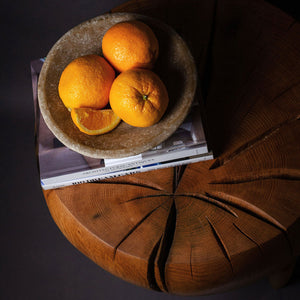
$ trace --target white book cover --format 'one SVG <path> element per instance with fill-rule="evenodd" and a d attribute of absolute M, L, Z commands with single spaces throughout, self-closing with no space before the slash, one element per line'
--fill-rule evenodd
<path fill-rule="evenodd" d="M 168 167 L 196 162 L 204 160 L 213 159 L 212 153 L 208 150 L 199 110 L 199 105 L 195 103 L 190 113 L 180 127 L 176 130 L 172 136 L 156 147 L 138 155 L 117 159 L 98 159 L 87 157 L 71 150 L 62 144 L 52 133 L 46 125 L 40 113 L 37 98 L 37 87 L 38 77 L 44 60 L 40 59 L 32 62 L 31 67 L 34 103 L 36 123 L 35 125 L 36 137 L 36 143 L 41 183 L 43 189 L 51 189 L 86 182 L 91 182 L 119 176 L 142 172 Z"/>

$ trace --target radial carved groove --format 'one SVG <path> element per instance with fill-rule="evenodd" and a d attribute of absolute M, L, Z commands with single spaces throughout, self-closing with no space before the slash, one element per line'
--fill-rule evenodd
<path fill-rule="evenodd" d="M 298 22 L 295 18 L 290 24 L 287 30 L 288 31 L 290 31 L 293 27 L 294 26 L 299 23 Z"/>
<path fill-rule="evenodd" d="M 215 238 L 223 253 L 226 259 L 229 263 L 232 271 L 233 273 L 233 268 L 231 260 L 230 254 L 221 236 L 218 232 L 214 224 L 210 221 L 208 217 L 206 215 L 206 218 L 213 232 Z"/>
<path fill-rule="evenodd" d="M 278 99 L 284 96 L 285 95 L 300 84 L 300 81 L 297 82 L 292 84 L 286 88 L 280 93 L 273 98 L 271 102 L 273 103 L 274 102 Z M 295 21 L 291 23 L 291 27 L 288 28 L 291 28 L 292 27 Z"/>
<path fill-rule="evenodd" d="M 155 260 L 158 254 L 158 251 L 161 243 L 162 237 L 161 237 L 155 245 L 152 250 L 148 260 L 147 277 L 148 283 L 150 288 L 157 291 L 162 291 L 159 287 L 156 280 L 155 275 Z"/>
<path fill-rule="evenodd" d="M 103 184 L 101 183 L 105 182 L 105 184 L 120 185 L 130 186 L 134 186 L 138 188 L 146 188 L 154 190 L 160 190 L 159 188 L 149 185 L 137 183 L 130 182 L 124 181 L 116 181 L 116 182 L 108 180 L 104 180 L 106 181 L 100 181 L 92 182 L 92 184 Z"/>
<path fill-rule="evenodd" d="M 159 273 L 157 274 L 162 285 L 162 289 L 168 292 L 168 288 L 166 282 L 165 273 L 166 265 L 167 261 L 173 241 L 175 229 L 176 227 L 176 213 L 177 215 L 175 201 L 173 200 L 168 216 L 164 233 L 162 238 L 157 256 L 156 263 L 157 264 Z"/>
<path fill-rule="evenodd" d="M 235 217 L 238 217 L 238 215 L 227 205 L 217 199 L 212 198 L 205 195 L 199 194 L 198 195 L 194 194 L 190 194 L 186 193 L 188 194 L 176 194 L 176 197 L 188 197 L 207 202 L 217 207 L 222 209 L 226 212 L 230 214 Z"/>
<path fill-rule="evenodd" d="M 245 233 L 245 231 L 244 231 L 238 226 L 234 223 L 233 222 L 234 227 L 243 235 L 246 237 L 252 242 L 256 245 L 259 250 L 261 254 L 262 256 L 263 254 L 260 244 L 255 241 L 249 234 Z"/>
<path fill-rule="evenodd" d="M 272 225 L 276 227 L 284 232 L 288 231 L 287 230 L 280 222 L 264 211 L 258 207 L 245 200 L 238 197 L 227 194 L 223 192 L 211 192 L 206 194 L 208 195 L 208 196 L 217 200 L 222 201 L 230 205 L 238 208 Z"/>
<path fill-rule="evenodd" d="M 121 244 L 137 229 L 145 220 L 151 216 L 153 212 L 157 210 L 157 209 L 162 206 L 160 205 L 156 207 L 148 213 L 137 223 L 135 225 L 120 241 L 115 247 L 114 249 L 114 253 L 113 257 L 115 260 L 115 257 L 117 253 L 117 251 Z"/>
<path fill-rule="evenodd" d="M 219 158 L 214 161 L 210 168 L 212 170 L 222 166 L 233 160 L 244 153 L 245 152 L 251 149 L 259 144 L 264 143 L 266 142 L 268 138 L 275 134 L 281 129 L 287 125 L 288 125 L 296 121 L 299 121 L 300 117 L 300 115 L 297 115 L 297 116 L 291 119 L 286 120 L 286 121 L 275 126 L 269 129 L 243 145 L 238 148 L 227 156 L 223 158 Z"/>
<path fill-rule="evenodd" d="M 211 27 L 209 32 L 208 43 L 206 51 L 206 57 L 205 62 L 203 68 L 203 74 L 201 84 L 202 95 L 204 107 L 205 106 L 208 96 L 210 87 L 211 87 L 212 81 L 212 77 L 213 55 L 214 43 L 216 27 L 217 16 L 218 0 L 214 0 L 213 2 L 212 0 L 212 8 Z"/>
<path fill-rule="evenodd" d="M 138 197 L 129 199 L 121 203 L 126 203 L 135 201 L 140 200 L 147 200 L 147 198 L 162 197 L 162 198 L 166 197 L 168 198 L 173 194 L 159 194 L 155 195 L 150 195 Z"/>
<path fill-rule="evenodd" d="M 253 172 L 249 172 L 245 174 L 239 175 L 234 178 L 231 179 L 221 178 L 217 180 L 213 180 L 209 183 L 212 184 L 235 184 L 248 182 L 255 181 L 272 179 L 293 180 L 300 180 L 300 170 L 296 169 L 280 168 L 276 168 L 272 169 L 267 169 L 259 171 Z"/>
<path fill-rule="evenodd" d="M 189 254 L 190 258 L 190 273 L 192 280 L 193 278 L 193 265 L 192 261 L 193 253 L 193 248 L 191 245 L 190 250 L 190 256 Z"/>

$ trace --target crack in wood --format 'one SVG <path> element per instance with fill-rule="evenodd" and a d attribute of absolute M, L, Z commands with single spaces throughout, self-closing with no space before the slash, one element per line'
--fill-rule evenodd
<path fill-rule="evenodd" d="M 174 169 L 173 186 L 173 193 L 175 193 L 183 176 L 184 173 L 187 166 L 188 165 L 183 165 L 179 166 L 176 166 Z"/>
<path fill-rule="evenodd" d="M 300 170 L 296 169 L 282 168 L 274 168 L 272 169 L 268 169 L 260 171 L 250 172 L 248 172 L 242 175 L 236 177 L 232 179 L 227 178 L 223 178 L 209 182 L 209 184 L 236 184 L 255 181 L 262 180 L 274 179 L 291 180 L 300 180 Z"/>
<path fill-rule="evenodd" d="M 208 196 L 200 194 L 178 194 L 174 196 L 177 197 L 189 197 L 209 203 L 222 209 L 226 212 L 230 214 L 235 217 L 238 217 L 237 213 L 232 210 L 232 209 L 222 202 L 218 200 Z"/>
<path fill-rule="evenodd" d="M 300 119 L 300 115 L 295 116 L 297 117 L 291 118 L 271 128 L 239 147 L 230 154 L 222 158 L 220 157 L 216 159 L 210 167 L 209 170 L 215 169 L 224 165 L 256 146 L 268 139 L 276 133 L 283 127 L 292 123 L 299 120 Z"/>
<path fill-rule="evenodd" d="M 131 228 L 128 232 L 119 242 L 114 248 L 113 259 L 115 259 L 117 251 L 120 246 L 135 230 L 148 218 L 159 208 L 163 205 L 161 203 L 160 205 L 156 207 L 149 212 L 137 223 Z"/>
<path fill-rule="evenodd" d="M 162 239 L 162 235 L 160 238 L 153 248 L 151 252 L 148 260 L 147 275 L 147 280 L 150 288 L 156 291 L 162 292 L 157 283 L 155 276 L 155 259 L 157 256 L 158 250 Z"/>
<path fill-rule="evenodd" d="M 215 238 L 226 259 L 229 263 L 231 268 L 232 273 L 234 273 L 233 271 L 233 267 L 230 254 L 227 248 L 225 243 L 222 239 L 221 235 L 218 232 L 214 224 L 210 221 L 208 217 L 206 215 L 206 218 L 211 228 Z"/>
<path fill-rule="evenodd" d="M 256 245 L 261 255 L 263 255 L 263 252 L 261 247 L 259 243 L 258 243 L 248 234 L 239 227 L 234 223 L 233 222 L 234 227 L 243 235 L 252 242 Z"/>
<path fill-rule="evenodd" d="M 167 260 L 169 256 L 171 247 L 173 242 L 176 226 L 177 211 L 175 203 L 175 202 L 174 198 L 170 209 L 169 212 L 166 224 L 165 229 L 160 245 L 156 260 L 159 272 L 160 281 L 161 281 L 163 288 L 168 293 L 168 289 L 165 275 L 166 271 L 166 266 Z"/>

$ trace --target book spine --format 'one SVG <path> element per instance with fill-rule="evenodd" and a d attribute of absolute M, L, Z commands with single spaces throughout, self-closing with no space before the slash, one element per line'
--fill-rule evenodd
<path fill-rule="evenodd" d="M 47 179 L 45 180 L 41 180 L 41 184 L 44 191 L 45 190 L 60 188 L 68 186 L 86 183 L 92 183 L 97 182 L 101 180 L 112 178 L 114 178 L 122 176 L 134 174 L 140 172 L 140 171 L 137 167 L 136 169 L 119 171 L 120 172 L 114 172 L 112 173 L 99 175 L 95 177 L 78 179 L 67 181 L 61 182 L 47 183 Z"/>
<path fill-rule="evenodd" d="M 110 165 L 105 167 L 94 169 L 63 175 L 46 178 L 41 179 L 42 184 L 58 184 L 60 181 L 63 185 L 66 182 L 70 182 L 84 180 L 87 178 L 101 178 L 106 175 L 118 172 L 124 172 L 128 170 L 132 170 L 137 169 L 146 165 L 164 164 L 168 162 L 177 160 L 184 158 L 190 158 L 201 155 L 207 154 L 207 150 L 206 146 L 202 147 L 198 147 L 194 149 L 183 150 L 173 153 L 173 152 L 161 155 L 137 160 L 130 162 L 124 162 L 120 164 Z"/>
<path fill-rule="evenodd" d="M 135 174 L 137 173 L 149 171 L 178 166 L 181 165 L 193 163 L 206 160 L 213 159 L 213 155 L 209 154 L 204 155 L 194 158 L 189 158 L 182 160 L 164 163 L 153 164 L 153 165 L 142 166 L 128 170 L 122 170 L 115 172 L 93 176 L 87 178 L 75 179 L 67 181 L 61 182 L 63 181 L 50 182 L 46 179 L 41 181 L 41 185 L 44 190 L 53 189 L 74 185 L 86 183 L 91 183 L 99 181 L 106 179 L 114 178 L 122 176 Z"/>

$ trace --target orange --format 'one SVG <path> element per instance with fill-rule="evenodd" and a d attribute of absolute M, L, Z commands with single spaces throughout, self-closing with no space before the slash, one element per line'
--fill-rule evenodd
<path fill-rule="evenodd" d="M 132 126 L 141 127 L 147 127 L 155 124 L 161 119 L 167 108 L 169 101 L 168 93 L 164 84 L 161 80 L 158 75 L 151 71 L 146 69 L 131 69 L 121 73 L 114 81 L 111 88 L 109 99 L 112 110 L 124 121 Z"/>
<path fill-rule="evenodd" d="M 92 135 L 97 135 L 106 133 L 114 129 L 120 123 L 121 119 L 110 109 L 97 110 L 88 108 L 74 108 L 71 112 L 71 116 L 74 123 L 79 129 L 81 131 L 87 134 Z"/>
<path fill-rule="evenodd" d="M 104 56 L 117 71 L 122 72 L 132 68 L 144 68 L 151 69 L 153 66 L 159 54 L 159 46 L 158 41 L 154 33 L 150 27 L 144 23 L 139 21 L 127 21 L 118 23 L 112 26 L 105 34 L 102 41 L 102 50 Z"/>
<path fill-rule="evenodd" d="M 108 102 L 110 89 L 115 76 L 115 72 L 108 62 L 104 58 L 97 55 L 86 55 L 75 59 L 70 63 L 66 67 L 63 71 L 60 78 L 58 88 L 59 95 L 64 104 L 68 109 L 84 107 L 96 108 L 100 109 L 106 106 Z"/>

